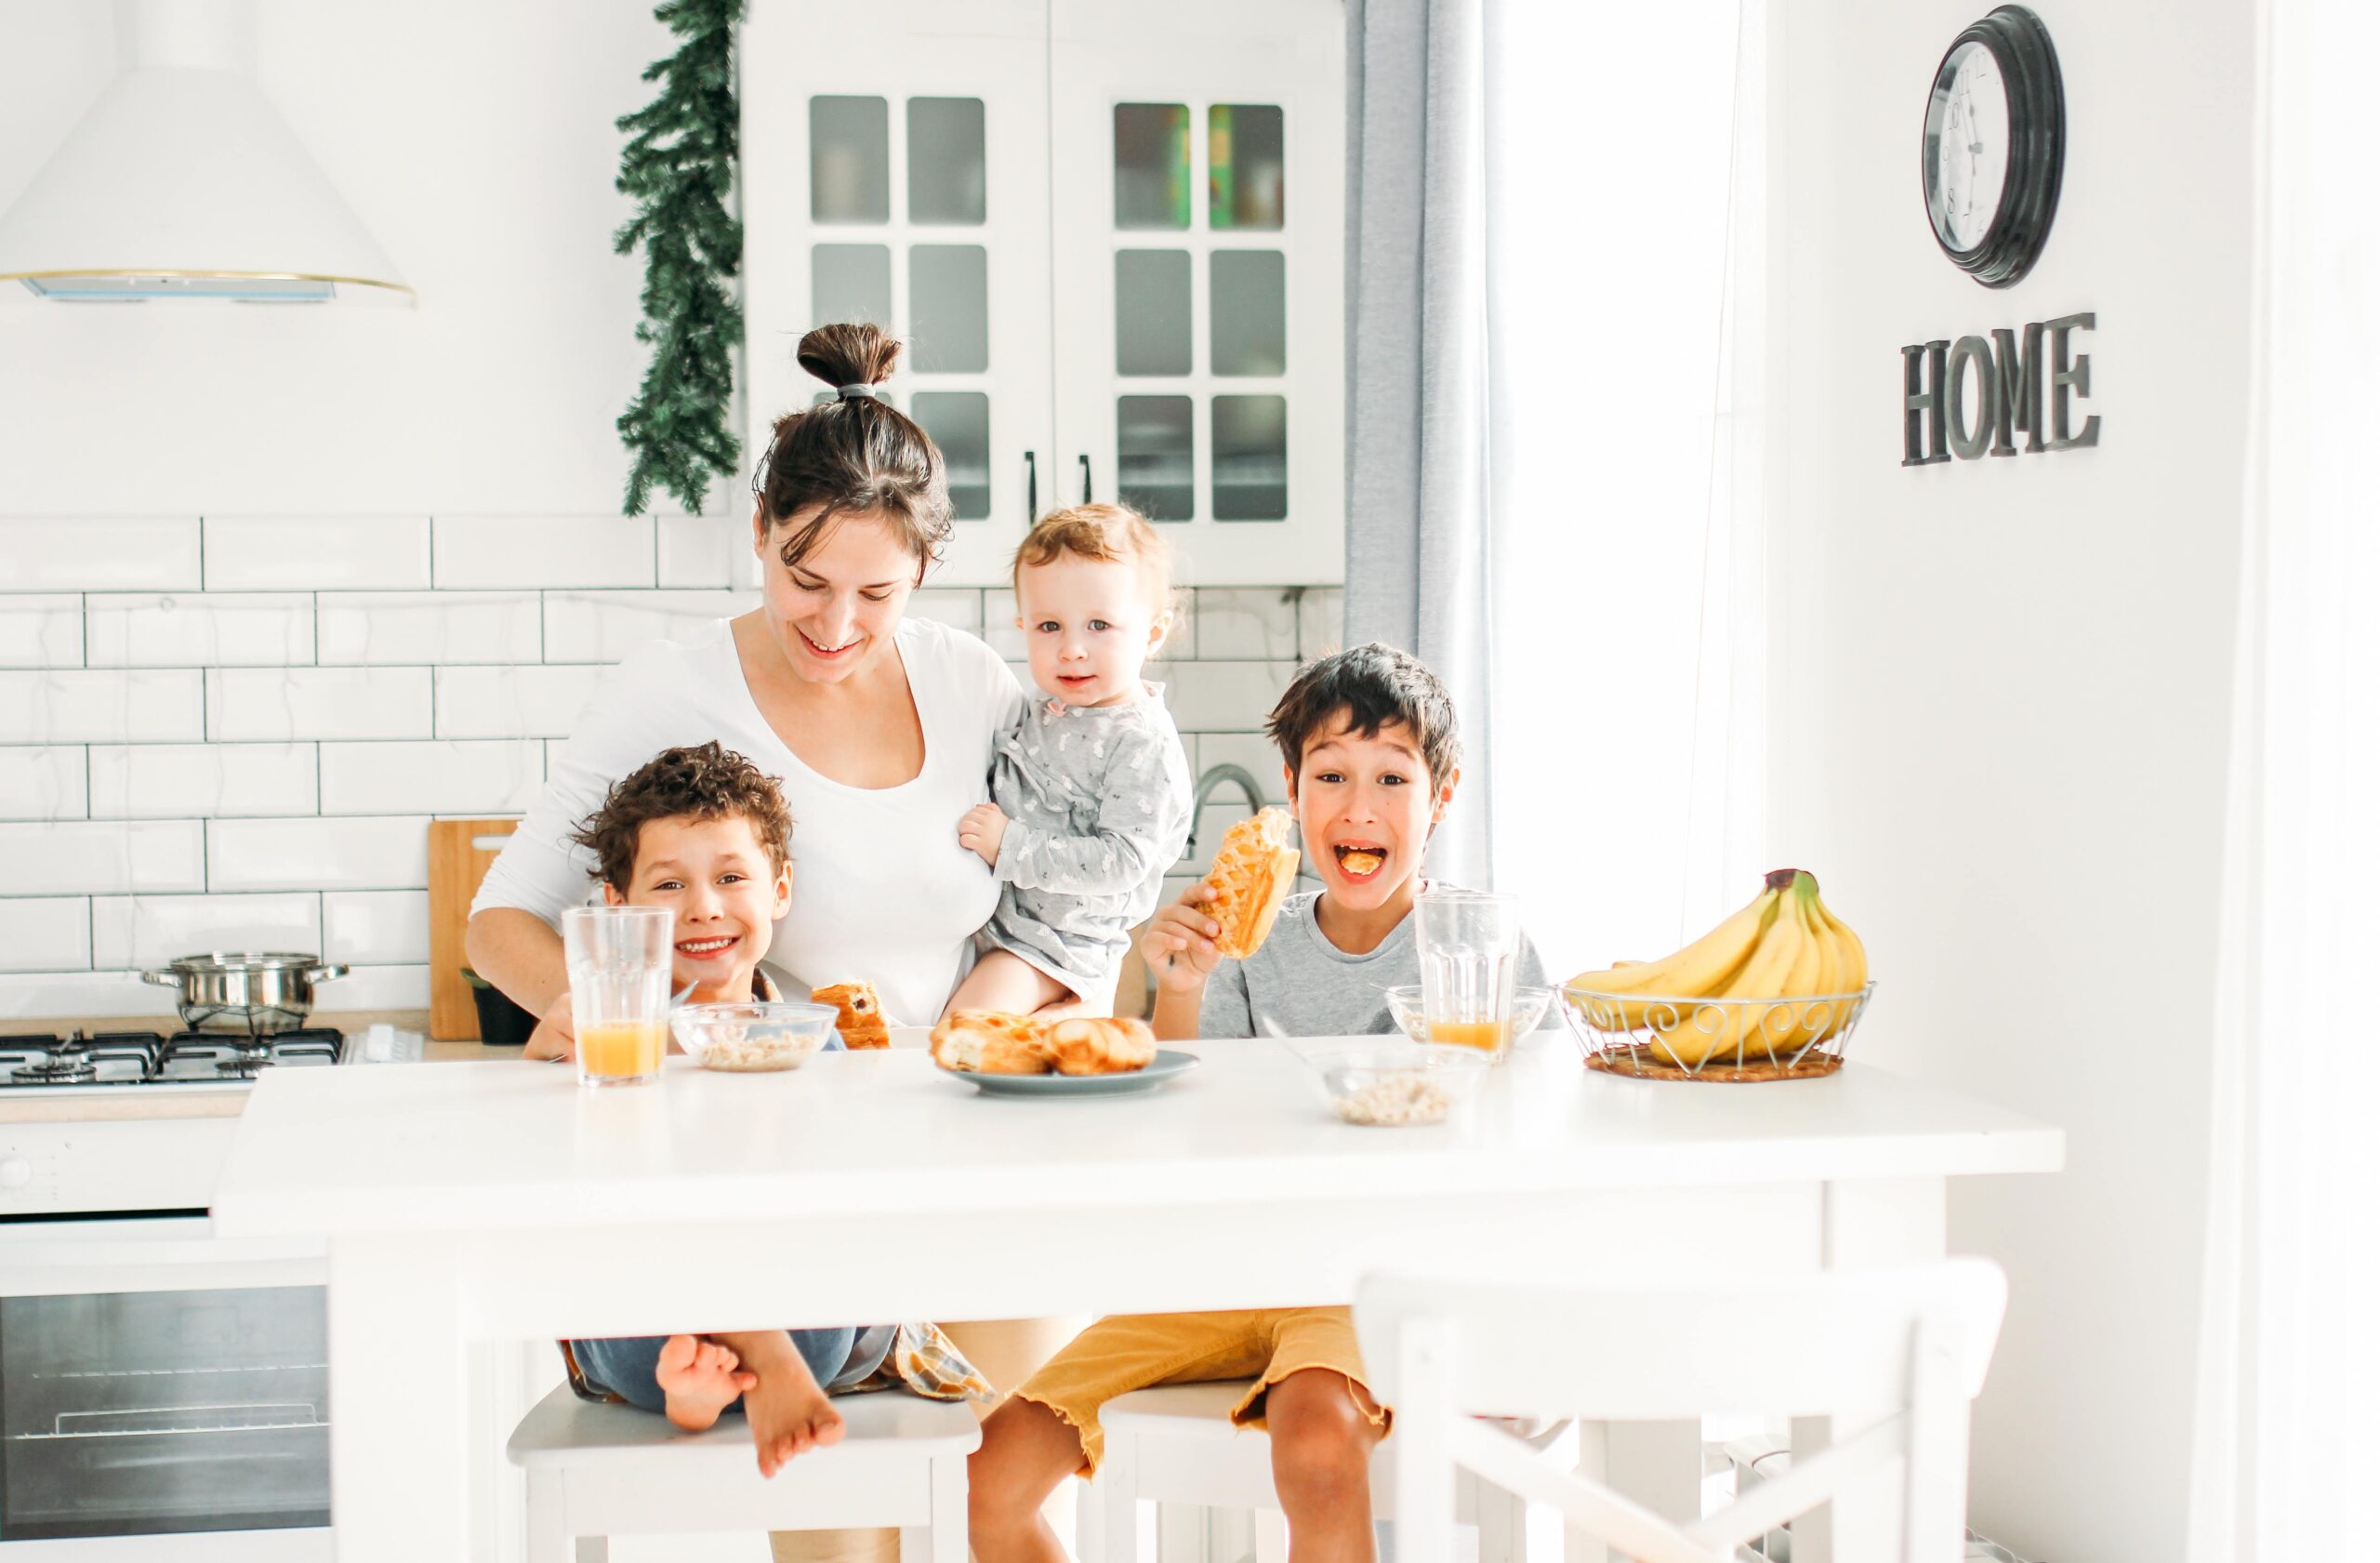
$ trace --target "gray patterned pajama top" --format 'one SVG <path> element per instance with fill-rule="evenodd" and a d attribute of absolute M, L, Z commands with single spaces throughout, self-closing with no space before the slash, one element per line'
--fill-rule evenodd
<path fill-rule="evenodd" d="M 993 868 L 1001 895 L 985 937 L 1080 994 L 1111 983 L 1132 930 L 1152 914 L 1162 894 L 1164 875 L 1178 862 L 1191 830 L 1191 778 L 1183 743 L 1157 684 L 1144 684 L 1144 698 L 1126 706 L 1085 708 L 1040 697 L 995 746 L 992 798 L 1010 820 Z"/>

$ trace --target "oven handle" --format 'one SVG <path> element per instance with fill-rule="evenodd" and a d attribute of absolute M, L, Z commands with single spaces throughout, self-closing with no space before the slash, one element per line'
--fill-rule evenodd
<path fill-rule="evenodd" d="M 0 1296 L 64 1295 L 114 1291 L 222 1290 L 327 1284 L 326 1247 L 320 1240 L 283 1238 L 220 1238 L 205 1215 L 77 1222 L 0 1222 Z"/>

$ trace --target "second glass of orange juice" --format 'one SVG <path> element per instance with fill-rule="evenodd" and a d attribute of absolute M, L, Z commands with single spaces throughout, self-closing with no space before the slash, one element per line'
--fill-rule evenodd
<path fill-rule="evenodd" d="M 562 921 L 580 1082 L 594 1087 L 642 1083 L 658 1078 L 667 1038 L 672 969 L 673 912 L 666 907 L 584 907 L 563 912 Z"/>
<path fill-rule="evenodd" d="M 1476 1047 L 1500 1061 L 1510 1052 L 1514 988 L 1520 945 L 1518 907 L 1511 897 L 1478 892 L 1431 890 L 1417 897 L 1418 947 L 1422 982 L 1422 1013 L 1430 1041 Z"/>

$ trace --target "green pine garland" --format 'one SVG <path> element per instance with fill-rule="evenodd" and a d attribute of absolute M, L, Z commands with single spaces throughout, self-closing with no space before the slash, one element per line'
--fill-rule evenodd
<path fill-rule="evenodd" d="M 711 479 L 736 471 L 740 444 L 732 427 L 734 351 L 743 337 L 743 311 L 734 282 L 740 271 L 743 229 L 730 206 L 738 156 L 738 102 L 734 74 L 734 33 L 744 0 L 661 0 L 654 15 L 684 41 L 676 53 L 649 66 L 641 79 L 663 84 L 649 105 L 616 121 L 617 129 L 630 134 L 615 186 L 639 203 L 637 213 L 614 237 L 616 254 L 644 245 L 647 268 L 637 338 L 653 346 L 653 358 L 637 395 L 616 423 L 632 460 L 623 513 L 641 514 L 656 483 L 674 495 L 689 513 L 701 514 Z"/>

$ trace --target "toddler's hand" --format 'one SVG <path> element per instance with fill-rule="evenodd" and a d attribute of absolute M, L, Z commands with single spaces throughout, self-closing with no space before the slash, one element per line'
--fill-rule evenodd
<path fill-rule="evenodd" d="M 1220 924 L 1198 908 L 1219 894 L 1203 880 L 1186 889 L 1177 903 L 1162 907 L 1149 924 L 1140 946 L 1144 960 L 1160 987 L 1173 992 L 1189 992 L 1199 988 L 1223 959 L 1213 941 L 1221 933 Z"/>
<path fill-rule="evenodd" d="M 996 803 L 985 802 L 971 808 L 959 822 L 959 836 L 962 846 L 978 854 L 988 867 L 996 865 L 1002 839 L 1010 821 Z"/>
<path fill-rule="evenodd" d="M 566 989 L 554 1000 L 539 1022 L 525 1046 L 524 1056 L 530 1059 L 558 1061 L 575 1060 L 575 1042 L 570 993 Z"/>

